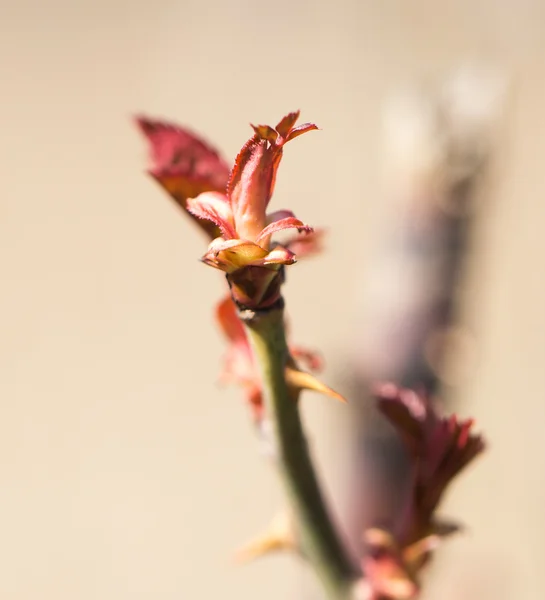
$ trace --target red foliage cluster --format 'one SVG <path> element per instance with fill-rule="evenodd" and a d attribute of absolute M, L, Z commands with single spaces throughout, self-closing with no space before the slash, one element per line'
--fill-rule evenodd
<path fill-rule="evenodd" d="M 442 538 L 456 531 L 459 527 L 437 517 L 435 513 L 441 499 L 451 481 L 479 454 L 484 450 L 484 441 L 480 435 L 472 433 L 473 420 L 460 420 L 454 415 L 447 418 L 439 416 L 430 398 L 413 390 L 401 388 L 392 384 L 376 385 L 375 393 L 379 409 L 396 429 L 407 450 L 410 464 L 410 483 L 405 500 L 405 508 L 393 531 L 378 529 L 368 530 L 365 535 L 368 550 L 362 562 L 363 568 L 376 598 L 388 598 L 399 600 L 414 598 L 418 592 L 420 572 L 427 563 L 432 553 Z"/>

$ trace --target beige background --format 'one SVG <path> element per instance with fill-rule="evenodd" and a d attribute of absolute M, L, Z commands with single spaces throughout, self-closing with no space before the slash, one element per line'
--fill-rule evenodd
<path fill-rule="evenodd" d="M 402 82 L 433 75 L 475 58 L 509 68 L 516 84 L 510 123 L 511 134 L 492 207 L 481 225 L 469 296 L 480 349 L 477 370 L 466 386 L 462 411 L 475 414 L 490 440 L 490 453 L 458 483 L 447 510 L 467 522 L 470 533 L 449 543 L 427 597 L 441 599 L 537 600 L 544 597 L 545 413 L 545 280 L 543 273 L 544 38 L 545 4 L 537 0 L 419 1 L 268 2 L 126 1 L 0 0 L 1 139 L 0 154 L 0 350 L 2 411 L 0 421 L 0 597 L 7 600 L 116 600 L 210 598 L 277 600 L 302 596 L 300 570 L 288 557 L 273 558 L 239 570 L 230 564 L 231 550 L 265 524 L 281 501 L 277 485 L 261 460 L 236 389 L 218 390 L 215 377 L 223 347 L 209 314 L 222 289 L 222 278 L 196 261 L 204 247 L 201 236 L 143 173 L 145 150 L 128 117 L 138 111 L 170 117 L 208 134 L 231 158 L 249 135 L 248 121 L 273 121 L 298 106 L 324 130 L 297 141 L 287 152 L 277 187 L 275 207 L 290 207 L 307 222 L 330 227 L 327 255 L 291 270 L 287 294 L 296 340 L 322 349 L 331 366 L 325 377 L 342 382 L 341 356 L 351 339 L 357 310 L 356 289 L 380 196 L 380 110 L 386 96 Z M 308 399 L 309 426 L 314 429 L 318 458 L 336 457 L 340 432 L 320 399 Z M 326 470 L 330 488 L 337 489 L 343 469 L 331 459 Z M 342 310 L 338 310 L 339 289 L 344 291 Z"/>

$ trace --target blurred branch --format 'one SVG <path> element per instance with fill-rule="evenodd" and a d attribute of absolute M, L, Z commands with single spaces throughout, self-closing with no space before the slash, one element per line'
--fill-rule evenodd
<path fill-rule="evenodd" d="M 386 120 L 388 190 L 395 201 L 365 289 L 366 304 L 362 311 L 353 376 L 353 388 L 360 397 L 357 403 L 359 414 L 352 421 L 357 455 L 348 493 L 351 503 L 351 528 L 356 546 L 363 530 L 378 523 L 394 530 L 403 505 L 409 474 L 406 454 L 392 430 L 383 426 L 366 393 L 370 381 L 388 381 L 432 395 L 438 394 L 446 380 L 450 383 L 457 379 L 449 364 L 456 349 L 470 347 L 470 338 L 457 324 L 460 282 L 463 278 L 474 219 L 475 205 L 490 158 L 505 88 L 505 80 L 490 73 L 462 72 L 431 89 L 421 89 L 397 98 L 389 105 Z"/>

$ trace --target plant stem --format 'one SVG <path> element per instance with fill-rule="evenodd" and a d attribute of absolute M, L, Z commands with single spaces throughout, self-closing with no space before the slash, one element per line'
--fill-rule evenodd
<path fill-rule="evenodd" d="M 285 369 L 289 354 L 286 342 L 282 308 L 264 312 L 245 311 L 241 314 L 262 376 L 264 399 L 273 424 L 280 468 L 297 523 L 302 552 L 310 562 L 331 600 L 347 600 L 351 598 L 353 584 L 358 575 L 351 563 L 330 519 L 311 460 L 301 422 L 296 398 L 290 391 L 285 380 Z"/>

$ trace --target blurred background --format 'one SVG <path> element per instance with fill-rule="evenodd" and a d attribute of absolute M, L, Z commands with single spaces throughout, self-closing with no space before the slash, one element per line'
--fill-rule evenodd
<path fill-rule="evenodd" d="M 283 502 L 275 477 L 260 455 L 239 390 L 219 387 L 216 375 L 225 346 L 210 315 L 225 286 L 221 275 L 198 263 L 206 240 L 146 174 L 146 147 L 130 119 L 136 112 L 171 119 L 202 133 L 231 159 L 250 135 L 249 122 L 274 122 L 294 108 L 323 129 L 290 144 L 280 171 L 273 206 L 291 208 L 303 221 L 329 229 L 326 254 L 291 268 L 285 292 L 295 341 L 321 350 L 328 365 L 323 378 L 349 394 L 362 342 L 366 285 L 396 171 L 387 170 L 383 117 L 386 104 L 402 87 L 437 80 L 463 64 L 487 64 L 508 74 L 510 91 L 494 143 L 494 168 L 473 223 L 469 258 L 457 295 L 469 341 L 462 353 L 469 365 L 449 380 L 448 393 L 462 416 L 474 416 L 489 441 L 489 451 L 458 479 L 441 512 L 466 524 L 466 532 L 444 544 L 428 581 L 425 598 L 538 600 L 544 597 L 545 409 L 545 301 L 543 207 L 545 4 L 537 0 L 383 1 L 302 2 L 84 1 L 0 2 L 1 143 L 0 150 L 0 349 L 2 413 L 0 429 L 0 596 L 12 600 L 119 600 L 199 598 L 262 599 L 320 597 L 311 576 L 289 556 L 272 557 L 244 567 L 233 566 L 233 550 L 264 527 Z M 303 409 L 333 506 L 344 516 L 357 466 L 351 447 L 357 406 L 346 410 L 309 394 Z"/>

